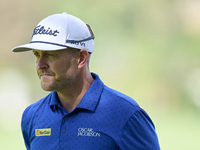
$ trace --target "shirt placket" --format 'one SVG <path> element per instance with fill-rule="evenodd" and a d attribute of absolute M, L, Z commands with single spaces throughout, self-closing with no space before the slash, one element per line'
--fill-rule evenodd
<path fill-rule="evenodd" d="M 62 143 L 63 142 L 67 142 L 68 140 L 68 136 L 70 123 L 69 116 L 67 116 L 67 115 L 63 117 L 61 126 L 60 135 L 60 142 Z"/>

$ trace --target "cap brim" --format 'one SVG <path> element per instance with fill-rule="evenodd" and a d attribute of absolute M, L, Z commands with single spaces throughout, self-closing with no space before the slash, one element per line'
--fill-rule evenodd
<path fill-rule="evenodd" d="M 26 44 L 19 46 L 18 46 L 12 49 L 13 52 L 20 52 L 33 50 L 33 49 L 45 51 L 49 51 L 60 50 L 65 49 L 68 47 L 66 46 L 54 45 L 50 44 L 38 43 L 28 43 L 30 44 Z"/>

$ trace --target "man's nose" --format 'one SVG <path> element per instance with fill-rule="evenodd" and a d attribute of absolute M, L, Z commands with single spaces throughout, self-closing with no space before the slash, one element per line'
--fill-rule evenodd
<path fill-rule="evenodd" d="M 36 64 L 36 68 L 39 69 L 45 69 L 49 67 L 49 66 L 46 59 L 44 57 L 40 57 L 37 61 Z"/>

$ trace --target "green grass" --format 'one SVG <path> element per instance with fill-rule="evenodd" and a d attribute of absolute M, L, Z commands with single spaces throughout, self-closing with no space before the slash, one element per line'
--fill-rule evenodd
<path fill-rule="evenodd" d="M 170 114 L 166 115 L 161 115 L 153 120 L 156 126 L 156 130 L 159 138 L 160 144 L 162 150 L 189 150 L 187 149 L 195 150 L 199 150 L 200 148 L 199 140 L 200 138 L 200 122 L 198 114 L 195 114 L 191 112 L 186 112 Z"/>
<path fill-rule="evenodd" d="M 17 127 L 13 129 L 13 127 L 9 129 L 9 127 L 7 128 L 4 126 L 3 128 L 1 125 L 0 130 L 0 149 L 3 150 L 23 150 L 27 149 L 25 148 L 21 132 L 20 127 L 18 129 Z"/>

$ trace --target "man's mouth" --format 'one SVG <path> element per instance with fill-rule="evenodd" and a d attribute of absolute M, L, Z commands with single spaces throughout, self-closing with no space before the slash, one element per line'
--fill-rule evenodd
<path fill-rule="evenodd" d="M 38 75 L 40 79 L 43 78 L 54 76 L 52 73 L 49 73 L 41 72 L 39 70 Z"/>
<path fill-rule="evenodd" d="M 46 77 L 53 76 L 52 74 L 42 74 L 41 73 L 40 78 L 42 77 Z"/>

